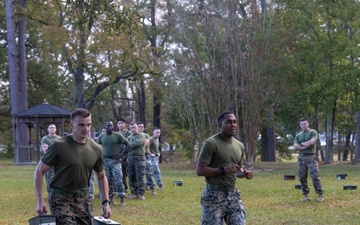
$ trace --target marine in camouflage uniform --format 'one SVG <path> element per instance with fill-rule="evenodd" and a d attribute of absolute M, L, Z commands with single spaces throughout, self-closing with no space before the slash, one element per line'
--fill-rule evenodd
<path fill-rule="evenodd" d="M 114 185 L 117 193 L 121 200 L 121 205 L 124 206 L 125 204 L 125 188 L 122 180 L 123 177 L 121 165 L 121 158 L 120 145 L 123 144 L 130 148 L 130 144 L 124 136 L 117 132 L 112 132 L 113 126 L 113 121 L 107 121 L 105 126 L 106 128 L 106 133 L 100 135 L 97 142 L 103 146 L 104 158 L 106 159 L 104 160 L 105 168 L 106 175 L 109 180 L 113 179 Z"/>
<path fill-rule="evenodd" d="M 94 224 L 92 218 L 94 217 L 93 210 L 92 200 L 87 193 L 87 191 L 83 191 L 72 193 L 67 192 L 60 189 L 52 189 L 50 204 L 51 210 L 52 215 L 61 215 L 57 220 L 57 224 L 86 224 L 90 225 Z"/>
<path fill-rule="evenodd" d="M 42 195 L 43 189 L 43 174 L 54 166 L 54 176 L 51 181 L 50 186 L 51 187 L 50 202 L 51 213 L 56 216 L 57 224 L 75 225 L 78 224 L 93 224 L 93 210 L 92 201 L 88 193 L 90 179 L 92 171 L 95 171 L 103 203 L 102 202 L 103 217 L 108 218 L 111 216 L 108 197 L 108 186 L 104 168 L 104 160 L 101 146 L 88 136 L 91 126 L 91 113 L 85 109 L 75 109 L 70 116 L 70 126 L 73 132 L 68 136 L 64 137 L 60 140 L 53 143 L 45 153 L 37 165 L 34 175 L 34 182 L 37 201 L 36 210 L 40 216 L 46 214 L 48 211 Z"/>
<path fill-rule="evenodd" d="M 58 135 L 56 135 L 56 128 L 55 124 L 51 123 L 52 124 L 49 124 L 47 129 L 48 135 L 42 137 L 41 142 L 41 146 L 40 150 L 41 154 L 44 154 L 45 152 L 52 143 L 56 141 L 61 139 L 62 138 Z M 48 193 L 50 193 L 50 185 L 51 179 L 54 173 L 53 168 L 52 168 L 47 172 L 45 174 L 45 178 L 47 190 Z"/>
<path fill-rule="evenodd" d="M 149 149 L 150 151 L 151 165 L 151 173 L 150 177 L 152 184 L 154 179 L 157 185 L 158 185 L 160 190 L 162 190 L 163 186 L 162 180 L 161 178 L 161 174 L 159 166 L 159 159 L 160 155 L 159 146 L 159 138 L 161 134 L 161 130 L 159 128 L 155 128 L 153 131 L 153 135 L 150 139 Z"/>
<path fill-rule="evenodd" d="M 207 139 L 202 146 L 198 161 L 196 170 L 198 176 L 205 176 L 206 186 L 201 196 L 202 214 L 201 225 L 223 225 L 224 222 L 229 225 L 242 225 L 246 224 L 246 216 L 242 200 L 240 191 L 235 188 L 236 177 L 250 179 L 252 179 L 252 172 L 241 168 L 241 163 L 245 150 L 243 144 L 234 138 L 237 124 L 235 115 L 230 112 L 222 112 L 218 118 L 218 124 L 221 130 L 219 133 Z M 243 176 L 239 176 L 242 172 Z"/>
<path fill-rule="evenodd" d="M 121 159 L 122 170 L 123 176 L 123 182 L 125 189 L 126 194 L 128 189 L 127 180 L 126 164 L 127 162 L 127 154 L 123 154 L 123 156 Z M 118 128 L 120 133 L 126 138 L 128 138 L 131 134 L 131 132 L 130 131 L 126 129 L 126 124 L 125 119 L 121 118 L 120 118 L 117 123 Z M 120 146 L 121 151 L 125 151 L 125 146 L 123 145 Z"/>
<path fill-rule="evenodd" d="M 309 201 L 308 195 L 310 191 L 307 180 L 308 171 L 310 171 L 311 177 L 315 191 L 318 195 L 318 201 L 324 201 L 323 196 L 322 196 L 324 192 L 321 181 L 319 177 L 319 172 L 318 161 L 316 155 L 316 141 L 318 136 L 316 131 L 309 128 L 308 122 L 306 118 L 300 118 L 300 126 L 302 131 L 297 134 L 294 141 L 294 149 L 299 150 L 298 161 L 298 174 L 302 188 L 302 192 L 304 196 L 303 201 Z"/>
<path fill-rule="evenodd" d="M 90 198 L 92 199 L 90 200 L 94 200 L 95 196 L 94 191 L 94 185 L 95 177 L 94 177 L 95 175 L 93 170 L 92 172 L 89 183 L 89 190 L 88 190 Z"/>
<path fill-rule="evenodd" d="M 139 132 L 144 134 L 145 136 L 145 155 L 146 159 L 145 176 L 145 185 L 146 189 L 151 189 L 153 195 L 156 195 L 155 186 L 154 182 L 153 181 L 153 171 L 151 162 L 150 149 L 149 147 L 150 143 L 150 135 L 144 132 L 144 124 L 140 122 L 138 125 Z"/>
<path fill-rule="evenodd" d="M 131 193 L 127 198 L 138 198 L 145 201 L 144 192 L 145 194 L 145 180 L 144 180 L 146 164 L 145 153 L 145 135 L 139 132 L 138 129 L 137 123 L 133 122 L 130 125 L 130 130 L 132 134 L 128 139 L 130 143 L 131 147 L 128 152 L 127 167 L 127 172 L 129 179 L 129 184 Z"/>

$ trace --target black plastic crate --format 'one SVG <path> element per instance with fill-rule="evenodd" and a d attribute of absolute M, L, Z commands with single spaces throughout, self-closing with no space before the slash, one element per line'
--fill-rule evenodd
<path fill-rule="evenodd" d="M 29 221 L 29 225 L 56 225 L 56 217 L 51 215 L 44 215 L 42 216 L 37 216 L 32 218 L 27 221 Z"/>

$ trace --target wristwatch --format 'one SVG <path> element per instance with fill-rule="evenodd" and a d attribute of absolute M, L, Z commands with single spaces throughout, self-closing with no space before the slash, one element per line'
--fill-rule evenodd
<path fill-rule="evenodd" d="M 225 174 L 225 167 L 221 166 L 220 168 L 220 172 L 221 174 Z"/>
<path fill-rule="evenodd" d="M 107 200 L 103 200 L 101 204 L 103 205 L 107 203 L 109 203 L 110 205 L 111 201 L 106 199 Z"/>

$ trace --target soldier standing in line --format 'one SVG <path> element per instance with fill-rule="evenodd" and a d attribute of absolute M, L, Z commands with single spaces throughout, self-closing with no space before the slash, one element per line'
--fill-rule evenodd
<path fill-rule="evenodd" d="M 131 199 L 138 198 L 141 200 L 146 200 L 144 195 L 145 191 L 145 179 L 144 181 L 146 163 L 145 152 L 145 135 L 138 130 L 138 126 L 136 122 L 130 122 L 130 130 L 132 134 L 128 139 L 130 143 L 131 147 L 128 152 L 127 167 L 127 172 L 129 179 L 129 186 L 132 193 L 127 197 Z"/>
<path fill-rule="evenodd" d="M 163 189 L 163 185 L 161 177 L 161 173 L 159 167 L 159 159 L 160 155 L 159 146 L 159 138 L 161 134 L 161 132 L 160 128 L 155 127 L 153 131 L 153 135 L 154 136 L 150 137 L 149 149 L 150 151 L 151 165 L 151 170 L 150 174 L 153 176 L 150 178 L 152 181 L 152 183 L 154 183 L 153 180 L 155 180 L 159 188 L 159 190 L 162 190 Z"/>
<path fill-rule="evenodd" d="M 127 173 L 126 168 L 127 154 L 123 154 L 123 156 L 121 159 L 122 168 L 123 178 L 123 183 L 125 187 L 125 192 L 126 194 L 128 189 L 127 180 Z M 120 133 L 126 138 L 128 138 L 131 134 L 131 132 L 130 131 L 126 129 L 126 124 L 125 119 L 121 118 L 120 118 L 117 123 L 118 128 Z M 120 147 L 121 151 L 124 151 L 124 145 L 121 145 Z"/>
<path fill-rule="evenodd" d="M 120 145 L 123 144 L 126 146 L 126 152 L 129 147 L 130 149 L 130 144 L 124 136 L 117 132 L 113 132 L 113 122 L 109 120 L 105 125 L 106 129 L 106 133 L 100 135 L 98 141 L 103 147 L 105 170 L 106 175 L 109 180 L 113 178 L 115 188 L 118 195 L 120 199 L 121 206 L 125 206 L 125 188 L 122 179 L 121 158 Z"/>
<path fill-rule="evenodd" d="M 154 185 L 152 178 L 153 174 L 152 176 L 151 162 L 149 146 L 150 140 L 150 135 L 144 132 L 144 124 L 141 122 L 139 122 L 138 125 L 139 132 L 143 133 L 145 136 L 145 155 L 146 159 L 145 176 L 145 189 L 151 189 L 152 191 L 152 195 L 156 195 L 156 193 Z"/>

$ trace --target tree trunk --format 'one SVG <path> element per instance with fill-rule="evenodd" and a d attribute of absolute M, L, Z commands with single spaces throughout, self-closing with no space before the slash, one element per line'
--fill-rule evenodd
<path fill-rule="evenodd" d="M 11 111 L 12 115 L 19 112 L 20 103 L 19 86 L 17 63 L 16 42 L 14 10 L 13 8 L 14 0 L 6 0 L 6 16 L 7 38 L 8 57 L 9 71 L 10 88 L 11 104 Z"/>
<path fill-rule="evenodd" d="M 141 79 L 140 84 L 139 102 L 140 116 L 140 121 L 143 122 L 146 127 L 146 116 L 145 111 L 146 107 L 145 90 L 145 83 L 143 79 Z"/>
<path fill-rule="evenodd" d="M 19 112 L 28 109 L 27 74 L 26 50 L 25 42 L 26 38 L 25 39 L 26 20 L 24 14 L 26 10 L 26 0 L 19 0 L 20 12 L 18 26 L 18 58 L 19 66 L 18 64 L 19 72 L 19 92 L 20 96 L 19 108 Z M 20 134 L 19 136 L 20 140 L 19 140 L 22 145 L 30 145 L 29 132 L 29 127 L 24 124 L 22 124 L 19 129 Z"/>
<path fill-rule="evenodd" d="M 355 144 L 355 154 L 354 161 L 360 161 L 360 111 L 357 111 L 356 114 L 356 136 L 355 141 L 356 139 Z"/>
<path fill-rule="evenodd" d="M 18 27 L 18 47 L 19 69 L 19 79 L 20 101 L 20 106 L 19 110 L 22 111 L 28 109 L 28 103 L 27 84 L 27 70 L 26 51 L 25 40 L 26 40 L 25 36 L 26 22 L 24 13 L 21 13 L 20 12 Z M 19 0 L 19 4 L 21 8 L 22 12 L 26 12 L 26 0 Z"/>
<path fill-rule="evenodd" d="M 15 26 L 15 22 L 14 11 L 13 7 L 14 1 L 12 0 L 6 0 L 6 17 L 7 39 L 8 58 L 9 72 L 10 91 L 11 107 L 11 114 L 13 115 L 19 112 L 20 99 L 19 92 L 19 85 L 17 65 L 16 43 Z M 15 146 L 19 144 L 17 138 L 19 129 L 15 129 L 14 124 L 14 120 L 12 120 L 12 125 L 14 145 Z M 15 150 L 14 153 L 15 153 L 14 157 L 15 161 L 19 156 L 19 152 Z"/>
<path fill-rule="evenodd" d="M 262 162 L 266 162 L 268 159 L 268 136 L 267 127 L 263 127 L 263 130 L 262 128 L 260 132 L 261 134 L 261 160 Z"/>
<path fill-rule="evenodd" d="M 261 130 L 261 161 L 266 162 L 274 162 L 276 161 L 275 146 L 275 141 L 274 128 L 270 127 L 266 127 Z"/>
<path fill-rule="evenodd" d="M 325 156 L 325 163 L 327 164 L 329 164 L 333 161 L 332 156 L 333 158 L 332 141 L 332 133 L 331 128 L 332 126 L 331 121 L 332 123 L 331 116 L 329 115 L 327 115 L 326 120 L 326 139 Z"/>
<path fill-rule="evenodd" d="M 346 139 L 344 147 L 343 155 L 342 160 L 344 161 L 348 161 L 348 155 L 350 147 L 351 138 L 352 132 L 350 132 L 346 135 Z"/>

